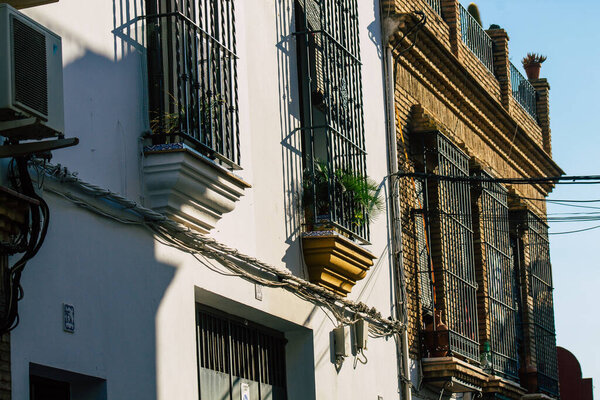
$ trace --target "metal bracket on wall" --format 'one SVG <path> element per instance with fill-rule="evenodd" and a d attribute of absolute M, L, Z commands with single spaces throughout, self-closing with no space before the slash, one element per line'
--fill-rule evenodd
<path fill-rule="evenodd" d="M 0 146 L 0 158 L 15 157 L 29 154 L 44 153 L 53 150 L 77 145 L 79 142 L 79 138 L 67 138 L 69 139 L 64 139 L 41 141 L 32 142 Z"/>

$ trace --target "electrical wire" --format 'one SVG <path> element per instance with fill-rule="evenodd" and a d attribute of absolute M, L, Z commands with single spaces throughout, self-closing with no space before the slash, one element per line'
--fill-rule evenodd
<path fill-rule="evenodd" d="M 28 261 L 36 255 L 43 243 L 47 232 L 49 220 L 49 209 L 47 203 L 35 191 L 28 168 L 28 157 L 16 157 L 9 164 L 9 178 L 14 188 L 20 193 L 37 200 L 38 204 L 29 203 L 29 226 L 22 239 L 24 246 L 17 246 L 12 253 L 23 252 L 21 258 L 3 272 L 2 289 L 6 310 L 4 314 L 0 316 L 0 333 L 6 333 L 15 328 L 19 323 L 18 308 L 18 302 L 25 296 L 20 281 L 22 273 Z"/>
<path fill-rule="evenodd" d="M 482 176 L 460 176 L 442 175 L 430 173 L 414 172 L 400 172 L 396 174 L 399 177 L 410 177 L 445 181 L 452 182 L 478 183 L 483 182 L 514 184 L 533 184 L 537 183 L 566 184 L 600 184 L 600 175 L 563 176 L 543 177 L 513 178 L 490 178 Z"/>
<path fill-rule="evenodd" d="M 153 233 L 159 242 L 196 256 L 207 257 L 217 261 L 237 276 L 265 286 L 283 288 L 303 299 L 328 309 L 340 323 L 350 324 L 354 321 L 346 315 L 353 314 L 355 319 L 359 317 L 369 322 L 369 335 L 389 336 L 402 331 L 404 324 L 391 318 L 384 318 L 378 310 L 363 303 L 352 301 L 294 275 L 288 270 L 265 263 L 225 245 L 208 236 L 199 233 L 170 219 L 163 214 L 143 207 L 134 202 L 108 190 L 81 180 L 61 165 L 42 164 L 39 160 L 33 160 L 31 164 L 42 169 L 47 178 L 53 179 L 59 189 L 50 189 L 45 185 L 45 190 L 62 192 L 62 198 L 90 211 L 118 222 L 130 224 L 136 221 Z M 101 201 L 109 210 L 101 208 L 67 190 L 66 186 L 91 197 L 96 202 Z M 119 214 L 109 211 L 115 209 L 129 213 L 137 219 L 124 218 Z"/>

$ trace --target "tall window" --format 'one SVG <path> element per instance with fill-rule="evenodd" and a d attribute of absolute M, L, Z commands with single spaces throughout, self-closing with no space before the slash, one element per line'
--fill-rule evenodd
<path fill-rule="evenodd" d="M 235 20 L 235 0 L 147 0 L 148 58 L 150 121 L 153 144 L 186 143 L 210 158 L 234 168 L 240 164 L 236 43 Z"/>
<path fill-rule="evenodd" d="M 200 400 L 232 400 L 243 399 L 242 395 L 247 394 L 249 399 L 266 400 L 282 400 L 286 398 L 285 341 L 283 334 L 249 322 L 236 319 L 213 310 L 197 306 L 197 343 Z"/>
<path fill-rule="evenodd" d="M 558 373 L 553 303 L 553 293 L 548 234 L 548 227 L 542 220 L 532 213 L 528 213 L 527 217 L 528 245 L 530 264 L 530 288 L 533 299 L 533 314 L 535 350 L 538 375 L 538 385 L 541 391 L 554 395 L 558 395 Z"/>
<path fill-rule="evenodd" d="M 480 340 L 489 342 L 489 348 L 491 355 L 491 368 L 494 374 L 509 377 L 513 380 L 518 380 L 517 316 L 516 295 L 517 286 L 510 238 L 509 213 L 506 189 L 498 183 L 482 181 L 481 185 L 476 192 L 479 200 L 474 209 L 474 222 L 476 237 L 480 239 L 481 244 L 475 253 L 475 258 L 481 271 L 478 275 L 479 287 L 479 303 L 486 311 L 484 322 L 480 327 Z M 480 172 L 475 175 L 485 179 L 492 178 L 487 173 Z"/>
<path fill-rule="evenodd" d="M 308 221 L 315 224 L 330 224 L 360 239 L 369 240 L 368 215 L 359 221 L 356 215 L 365 215 L 364 210 L 358 210 L 352 192 L 341 190 L 335 182 L 336 175 L 343 174 L 351 175 L 366 180 L 366 160 L 363 115 L 357 0 L 296 0 L 296 20 L 303 131 L 303 154 L 305 170 L 305 186 L 311 189 L 312 199 L 308 199 Z"/>
<path fill-rule="evenodd" d="M 426 194 L 424 211 L 428 217 L 427 230 L 431 239 L 430 246 L 435 294 L 434 308 L 441 316 L 441 322 L 446 325 L 450 353 L 474 360 L 479 362 L 479 350 L 476 293 L 477 288 L 474 265 L 470 186 L 467 182 L 460 182 L 441 179 L 424 179 L 422 183 Z M 411 137 L 416 171 L 456 177 L 469 177 L 469 158 L 438 131 L 430 131 L 416 134 Z"/>
<path fill-rule="evenodd" d="M 418 274 L 417 278 L 419 287 L 419 301 L 422 313 L 428 316 L 428 319 L 433 318 L 434 306 L 434 289 L 432 277 L 431 262 L 431 254 L 429 246 L 430 240 L 428 226 L 428 216 L 425 212 L 426 200 L 426 192 L 423 180 L 414 180 L 415 198 L 415 209 L 413 213 L 415 224 L 417 259 L 417 270 Z"/>

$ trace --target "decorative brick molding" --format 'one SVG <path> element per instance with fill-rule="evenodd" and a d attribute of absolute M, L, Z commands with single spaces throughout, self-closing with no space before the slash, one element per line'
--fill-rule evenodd
<path fill-rule="evenodd" d="M 500 84 L 501 92 L 501 101 L 503 106 L 509 111 L 510 100 L 512 93 L 510 75 L 510 67 L 508 43 L 509 39 L 507 32 L 503 29 L 491 29 L 486 31 L 493 41 L 493 57 L 495 76 Z"/>
<path fill-rule="evenodd" d="M 536 90 L 537 96 L 537 112 L 538 122 L 542 130 L 543 146 L 544 149 L 549 156 L 552 156 L 551 143 L 550 116 L 549 115 L 549 94 L 550 86 L 545 77 L 537 80 L 531 80 L 530 82 Z"/>

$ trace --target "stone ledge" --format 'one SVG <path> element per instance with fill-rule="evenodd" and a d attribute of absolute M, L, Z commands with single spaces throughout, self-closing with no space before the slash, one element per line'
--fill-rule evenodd
<path fill-rule="evenodd" d="M 526 393 L 526 389 L 520 386 L 516 383 L 497 376 L 490 376 L 487 381 L 483 386 L 483 393 L 490 393 L 499 394 L 510 399 L 519 400 Z"/>
<path fill-rule="evenodd" d="M 180 143 L 169 145 L 153 146 L 144 148 L 143 169 L 145 188 L 145 205 L 150 208 L 163 213 L 175 220 L 203 233 L 208 233 L 222 217 L 226 213 L 232 211 L 243 193 L 250 185 L 226 169 L 184 145 Z"/>
<path fill-rule="evenodd" d="M 535 393 L 533 394 L 528 394 L 521 397 L 522 400 L 554 400 L 554 398 L 541 393 Z"/>
<path fill-rule="evenodd" d="M 488 375 L 483 372 L 480 368 L 454 357 L 437 357 L 433 358 L 422 358 L 422 366 L 424 378 L 424 382 L 437 387 L 443 388 L 447 391 L 455 393 L 459 393 L 475 391 L 481 391 L 483 386 L 488 381 Z"/>

